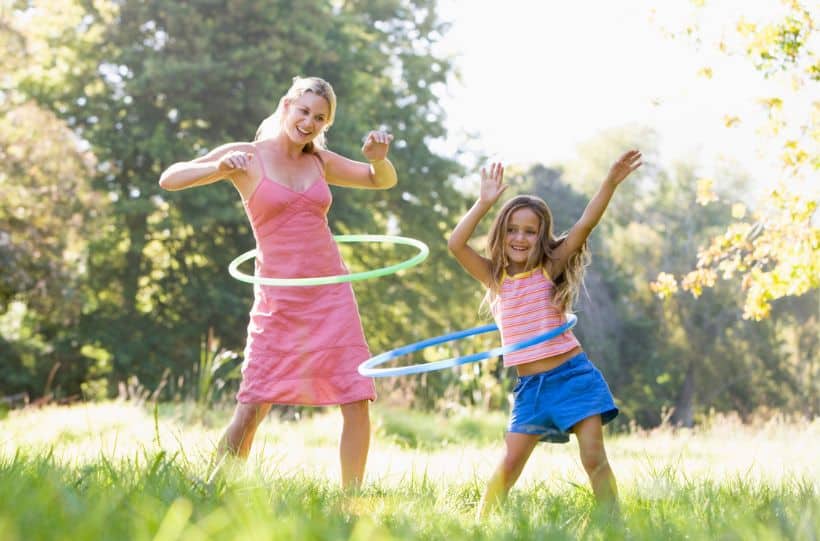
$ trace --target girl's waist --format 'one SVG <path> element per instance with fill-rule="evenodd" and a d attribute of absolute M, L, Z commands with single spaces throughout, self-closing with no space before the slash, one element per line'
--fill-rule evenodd
<path fill-rule="evenodd" d="M 579 345 L 568 351 L 552 356 L 532 361 L 514 365 L 519 376 L 526 376 L 540 373 L 555 369 L 570 359 L 583 352 L 583 348 Z"/>

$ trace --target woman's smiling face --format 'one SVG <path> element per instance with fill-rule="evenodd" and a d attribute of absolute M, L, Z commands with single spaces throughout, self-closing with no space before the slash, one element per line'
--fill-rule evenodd
<path fill-rule="evenodd" d="M 305 144 L 309 143 L 323 132 L 329 120 L 330 107 L 326 99 L 312 92 L 305 92 L 298 99 L 288 100 L 284 122 L 284 130 L 287 135 L 294 143 Z"/>

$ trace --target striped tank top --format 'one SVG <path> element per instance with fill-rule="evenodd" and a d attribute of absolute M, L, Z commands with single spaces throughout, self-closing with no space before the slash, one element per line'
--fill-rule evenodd
<path fill-rule="evenodd" d="M 504 274 L 498 297 L 492 305 L 492 312 L 501 333 L 503 345 L 513 344 L 546 332 L 559 326 L 567 321 L 565 314 L 559 312 L 553 301 L 554 285 L 543 266 L 538 268 L 511 276 Z M 554 338 L 524 349 L 506 354 L 503 359 L 505 367 L 523 364 L 561 354 L 581 345 L 570 329 L 569 330 Z"/>

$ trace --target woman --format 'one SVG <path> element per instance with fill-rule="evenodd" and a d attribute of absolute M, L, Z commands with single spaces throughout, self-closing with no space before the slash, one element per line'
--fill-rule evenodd
<path fill-rule="evenodd" d="M 274 113 L 262 122 L 253 142 L 234 142 L 219 147 L 199 158 L 174 164 L 162 173 L 159 186 L 171 191 L 210 184 L 227 178 L 241 195 L 257 243 L 256 275 L 261 276 L 294 278 L 348 273 L 328 227 L 327 215 L 332 199 L 328 185 L 370 189 L 388 189 L 397 183 L 396 171 L 386 156 L 393 136 L 383 131 L 370 131 L 361 150 L 368 163 L 353 161 L 326 149 L 324 134 L 333 123 L 337 100 L 331 86 L 321 78 L 296 78 Z M 376 398 L 373 381 L 358 374 L 356 366 L 370 357 L 351 284 L 346 283 L 320 286 L 296 287 L 255 286 L 240 386 L 235 414 L 219 444 L 217 465 L 227 453 L 243 458 L 248 455 L 255 431 L 273 404 L 312 405 L 340 405 L 344 419 L 340 445 L 341 475 L 343 487 L 359 487 L 363 478 L 370 440 L 369 401 Z"/>

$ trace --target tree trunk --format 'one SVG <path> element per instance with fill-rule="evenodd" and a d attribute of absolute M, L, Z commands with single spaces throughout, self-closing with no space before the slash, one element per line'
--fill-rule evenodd
<path fill-rule="evenodd" d="M 694 363 L 690 360 L 686 373 L 685 379 L 679 394 L 676 400 L 673 413 L 670 419 L 673 425 L 690 428 L 694 426 L 694 418 L 693 420 L 695 387 L 694 376 Z"/>

